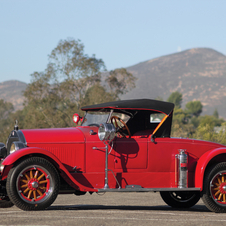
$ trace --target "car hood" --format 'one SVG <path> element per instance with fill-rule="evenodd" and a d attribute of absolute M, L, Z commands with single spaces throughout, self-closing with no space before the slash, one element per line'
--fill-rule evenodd
<path fill-rule="evenodd" d="M 25 138 L 27 145 L 37 143 L 84 143 L 85 139 L 83 134 L 79 129 L 75 128 L 52 128 L 50 129 L 27 129 L 21 130 Z"/>

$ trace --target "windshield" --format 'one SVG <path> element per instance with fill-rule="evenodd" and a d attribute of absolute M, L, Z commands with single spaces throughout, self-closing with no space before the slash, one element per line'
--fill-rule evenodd
<path fill-rule="evenodd" d="M 85 116 L 83 121 L 82 126 L 98 126 L 102 123 L 107 123 L 107 122 L 108 118 L 110 113 L 108 112 L 97 112 L 89 111 L 91 112 L 87 112 Z M 127 122 L 129 118 L 130 117 L 124 114 L 114 113 L 112 113 L 111 116 L 117 116 L 121 118 L 124 122 Z M 112 123 L 110 122 L 108 122 L 108 123 Z"/>
<path fill-rule="evenodd" d="M 82 125 L 85 126 L 90 126 L 94 125 L 98 126 L 102 123 L 106 123 L 109 115 L 109 112 L 87 112 L 87 113 L 84 118 Z"/>

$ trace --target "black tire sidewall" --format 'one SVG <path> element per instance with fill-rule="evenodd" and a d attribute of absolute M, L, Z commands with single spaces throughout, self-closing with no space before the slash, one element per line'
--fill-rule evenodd
<path fill-rule="evenodd" d="M 11 201 L 19 208 L 25 210 L 41 210 L 46 208 L 50 206 L 55 200 L 58 194 L 59 190 L 59 175 L 55 168 L 50 162 L 43 158 L 37 157 L 32 157 L 22 161 L 12 168 L 9 173 L 7 178 L 6 187 L 7 193 Z M 23 200 L 18 193 L 17 187 L 16 185 L 19 174 L 28 166 L 35 166 L 39 167 L 39 166 L 45 169 L 51 174 L 52 180 L 52 188 L 53 188 L 51 193 L 43 202 L 35 203 L 29 203 Z"/>
<path fill-rule="evenodd" d="M 160 194 L 164 202 L 170 206 L 174 208 L 189 208 L 193 206 L 198 202 L 200 198 L 200 194 L 199 192 L 187 192 L 188 194 L 190 193 L 191 197 L 186 201 L 187 200 L 180 201 L 173 197 L 172 192 L 177 194 L 176 190 L 175 192 L 162 191 L 164 192 L 160 192 Z M 182 192 L 180 191 L 180 193 L 184 193 Z"/>
<path fill-rule="evenodd" d="M 13 206 L 14 204 L 10 201 L 8 197 L 7 197 L 3 199 L 0 199 L 0 208 L 9 208 Z"/>

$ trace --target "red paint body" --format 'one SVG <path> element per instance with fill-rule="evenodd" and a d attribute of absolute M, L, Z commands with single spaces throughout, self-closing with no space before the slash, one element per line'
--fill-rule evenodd
<path fill-rule="evenodd" d="M 176 188 L 178 185 L 175 179 L 175 156 L 179 153 L 178 149 L 185 149 L 188 156 L 188 188 L 202 188 L 204 172 L 208 164 L 218 158 L 222 161 L 225 160 L 226 147 L 222 145 L 214 143 L 190 139 L 170 138 L 156 138 L 154 143 L 151 140 L 151 132 L 146 132 L 134 134 L 131 138 L 123 138 L 115 137 L 113 141 L 113 145 L 109 147 L 108 168 L 112 170 L 122 188 L 128 185 L 139 185 L 143 188 Z M 78 190 L 85 191 L 95 191 L 104 187 L 105 157 L 104 143 L 99 140 L 97 133 L 99 128 L 95 126 L 81 126 L 76 128 L 54 129 L 21 130 L 26 138 L 27 147 L 19 150 L 8 156 L 3 163 L 5 166 L 2 176 L 3 179 L 7 178 L 7 173 L 16 161 L 23 157 L 31 155 L 38 156 L 43 156 L 53 163 L 59 170 L 63 178 L 73 187 Z M 111 172 L 109 172 L 109 188 L 117 188 L 118 186 Z M 77 171 L 72 169 L 76 166 Z M 94 131 L 90 135 L 90 130 Z"/>

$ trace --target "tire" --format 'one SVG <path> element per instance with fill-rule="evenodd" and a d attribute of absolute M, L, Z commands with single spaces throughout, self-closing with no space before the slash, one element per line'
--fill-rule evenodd
<path fill-rule="evenodd" d="M 205 175 L 203 187 L 202 198 L 204 203 L 209 210 L 214 212 L 221 213 L 226 213 L 226 162 L 221 162 L 223 163 L 219 163 L 208 170 Z"/>
<path fill-rule="evenodd" d="M 1 197 L 0 198 L 0 208 L 8 208 L 13 206 L 14 205 L 10 200 L 8 197 L 9 196 L 3 196 Z"/>
<path fill-rule="evenodd" d="M 7 193 L 11 201 L 19 208 L 23 210 L 41 210 L 45 209 L 51 205 L 55 200 L 58 194 L 60 185 L 60 181 L 58 172 L 55 168 L 50 162 L 45 159 L 38 157 L 33 157 L 26 159 L 15 166 L 10 170 L 7 178 L 6 187 Z"/>
<path fill-rule="evenodd" d="M 165 203 L 174 208 L 189 208 L 193 206 L 199 201 L 200 197 L 200 192 L 195 192 L 179 191 L 171 192 L 165 191 L 161 191 L 160 194 Z"/>

